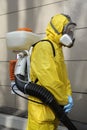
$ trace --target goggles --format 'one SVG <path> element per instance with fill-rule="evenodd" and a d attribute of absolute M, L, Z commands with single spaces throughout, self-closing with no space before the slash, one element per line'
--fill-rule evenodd
<path fill-rule="evenodd" d="M 71 38 L 73 41 L 74 33 L 76 25 L 77 24 L 71 22 L 69 23 L 65 26 L 63 30 L 63 34 L 68 34 Z"/>

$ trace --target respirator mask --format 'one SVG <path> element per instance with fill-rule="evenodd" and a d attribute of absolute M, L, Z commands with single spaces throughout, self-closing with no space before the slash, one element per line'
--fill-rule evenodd
<path fill-rule="evenodd" d="M 56 34 L 57 33 L 58 35 L 62 34 L 62 35 L 60 39 L 60 43 L 64 46 L 68 47 L 69 48 L 73 46 L 75 40 L 74 36 L 75 26 L 76 28 L 76 23 L 73 23 L 71 19 L 68 15 L 62 14 L 64 16 L 68 19 L 69 23 L 65 25 L 62 32 L 59 32 L 55 27 L 52 22 L 53 16 L 50 22 L 51 27 L 52 27 Z"/>
<path fill-rule="evenodd" d="M 60 43 L 67 47 L 69 47 L 69 48 L 73 46 L 75 40 L 74 36 L 74 33 L 76 25 L 77 24 L 71 22 L 67 24 L 64 28 L 62 34 L 63 34 L 60 39 Z"/>

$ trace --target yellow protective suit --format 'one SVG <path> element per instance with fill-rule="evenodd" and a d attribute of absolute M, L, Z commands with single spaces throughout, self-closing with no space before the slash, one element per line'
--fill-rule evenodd
<path fill-rule="evenodd" d="M 49 23 L 46 30 L 46 38 L 44 39 L 48 39 L 52 42 L 55 49 L 55 57 L 54 57 L 52 48 L 51 44 L 46 41 L 42 42 L 40 42 L 34 46 L 31 58 L 31 70 L 30 77 L 31 75 L 31 80 L 34 81 L 38 78 L 38 80 L 37 84 L 39 84 L 45 87 L 54 95 L 60 105 L 66 105 L 68 102 L 68 95 L 71 95 L 71 89 L 70 82 L 68 79 L 66 68 L 66 66 L 64 62 L 64 58 L 62 50 L 62 46 L 59 42 L 59 40 L 61 36 L 61 34 L 59 35 L 55 33 L 55 32 Z M 28 106 L 28 119 L 27 130 L 56 130 L 57 127 L 59 123 L 59 121 L 54 114 L 51 109 L 47 106 L 29 101 Z M 51 22 L 53 23 L 53 24 L 59 32 L 62 32 L 64 26 L 69 22 L 65 16 L 61 15 L 57 15 L 53 17 Z M 41 102 L 40 100 L 35 98 L 36 97 L 28 97 L 36 101 Z"/>

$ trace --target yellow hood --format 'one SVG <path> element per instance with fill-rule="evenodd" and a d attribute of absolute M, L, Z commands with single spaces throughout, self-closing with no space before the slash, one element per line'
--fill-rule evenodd
<path fill-rule="evenodd" d="M 46 33 L 47 39 L 49 39 L 53 41 L 58 44 L 61 36 L 62 36 L 62 32 L 65 25 L 69 22 L 67 18 L 66 16 L 65 18 L 65 16 L 61 14 L 59 14 L 55 15 L 55 16 L 51 18 L 51 23 L 49 22 L 48 25 L 46 29 Z M 54 29 L 51 25 L 51 24 L 52 23 L 55 28 L 60 34 L 56 33 Z"/>

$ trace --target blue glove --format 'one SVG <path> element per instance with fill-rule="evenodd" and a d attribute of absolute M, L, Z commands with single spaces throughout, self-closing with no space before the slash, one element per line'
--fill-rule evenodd
<path fill-rule="evenodd" d="M 64 111 L 67 113 L 71 111 L 73 105 L 73 101 L 72 96 L 68 96 L 68 104 L 64 106 Z"/>

